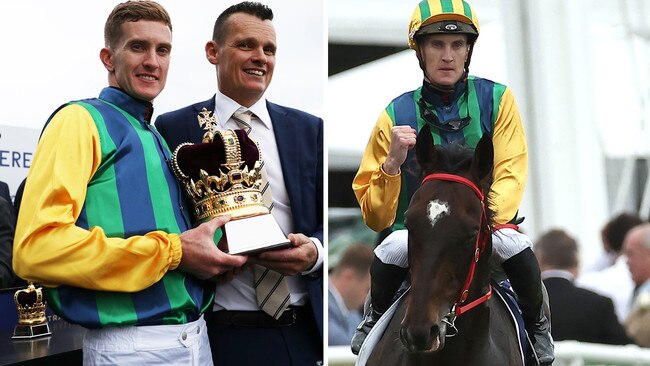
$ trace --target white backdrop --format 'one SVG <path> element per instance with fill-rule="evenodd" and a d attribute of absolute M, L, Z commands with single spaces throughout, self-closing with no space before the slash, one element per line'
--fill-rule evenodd
<path fill-rule="evenodd" d="M 0 180 L 8 182 L 13 193 L 27 170 L 3 167 L 3 151 L 32 151 L 43 124 L 55 109 L 68 101 L 97 96 L 100 90 L 107 85 L 107 74 L 99 59 L 99 52 L 103 45 L 103 27 L 109 13 L 119 0 L 101 0 L 95 1 L 73 0 L 51 1 L 38 0 L 27 3 L 19 0 L 0 1 L 0 30 L 3 52 L 0 64 Z M 286 0 L 263 0 L 273 11 L 278 47 L 274 77 L 265 97 L 271 101 L 303 110 L 322 117 L 324 112 L 323 90 L 327 75 L 325 65 L 326 45 L 323 0 L 305 0 L 298 2 Z M 211 97 L 216 89 L 216 70 L 205 58 L 204 45 L 211 38 L 214 21 L 224 9 L 240 0 L 225 1 L 192 0 L 185 1 L 157 0 L 170 13 L 173 29 L 172 59 L 166 87 L 154 102 L 155 116 Z M 29 130 L 7 129 L 1 125 L 33 129 L 34 133 Z"/>
<path fill-rule="evenodd" d="M 9 186 L 12 197 L 15 195 L 15 192 L 21 182 L 27 175 L 32 160 L 40 130 L 28 128 L 0 125 L 0 181 L 6 182 Z"/>
<path fill-rule="evenodd" d="M 0 30 L 3 52 L 0 64 L 0 124 L 40 128 L 52 111 L 66 101 L 96 96 L 107 83 L 107 75 L 99 59 L 99 52 L 103 45 L 103 26 L 108 15 L 119 0 L 99 0 L 95 1 L 73 0 L 51 1 L 38 0 L 27 3 L 19 0 L 0 1 Z M 323 89 L 327 74 L 325 68 L 325 54 L 324 8 L 322 0 L 305 0 L 298 2 L 286 0 L 263 0 L 274 11 L 278 48 L 274 78 L 265 96 L 274 102 L 301 109 L 319 116 L 323 115 Z M 198 101 L 208 99 L 216 91 L 216 73 L 214 67 L 205 60 L 204 45 L 211 38 L 214 21 L 223 10 L 240 0 L 222 1 L 194 0 L 183 1 L 157 0 L 170 13 L 173 29 L 173 42 L 172 59 L 166 88 L 154 102 L 156 114 L 179 108 Z"/>

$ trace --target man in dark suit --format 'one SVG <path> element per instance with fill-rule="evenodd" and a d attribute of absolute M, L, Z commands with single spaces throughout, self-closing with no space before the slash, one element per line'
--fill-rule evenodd
<path fill-rule="evenodd" d="M 15 220 L 12 204 L 2 197 L 0 197 L 0 289 L 13 286 L 15 275 L 12 268 L 12 255 L 13 241 L 15 230 Z"/>
<path fill-rule="evenodd" d="M 249 261 L 288 276 L 290 295 L 290 306 L 277 320 L 261 311 L 255 296 L 253 269 L 231 274 L 216 284 L 214 312 L 207 320 L 214 363 L 220 365 L 315 365 L 322 361 L 323 285 L 322 273 L 323 245 L 323 123 L 321 119 L 301 111 L 268 102 L 262 97 L 272 78 L 275 62 L 276 39 L 271 8 L 259 3 L 244 2 L 230 7 L 219 16 L 215 24 L 212 38 L 205 46 L 206 56 L 209 62 L 216 66 L 218 90 L 213 98 L 158 116 L 155 125 L 173 152 L 179 144 L 186 142 L 199 143 L 210 124 L 219 129 L 237 129 L 243 127 L 237 120 L 236 113 L 252 113 L 250 136 L 259 144 L 268 174 L 273 197 L 273 215 L 292 243 L 290 248 L 269 251 L 250 257 Z"/>
<path fill-rule="evenodd" d="M 576 241 L 562 230 L 551 230 L 538 239 L 535 246 L 535 253 L 540 265 L 543 280 L 548 292 L 551 315 L 551 332 L 554 339 L 558 341 L 565 340 L 575 340 L 583 342 L 611 344 L 619 345 L 633 343 L 617 319 L 612 300 L 588 290 L 574 286 L 573 281 L 578 272 L 578 247 Z"/>
<path fill-rule="evenodd" d="M 8 203 L 12 204 L 13 201 L 12 200 L 9 188 L 7 183 L 3 181 L 0 181 L 0 197 L 4 198 Z"/>

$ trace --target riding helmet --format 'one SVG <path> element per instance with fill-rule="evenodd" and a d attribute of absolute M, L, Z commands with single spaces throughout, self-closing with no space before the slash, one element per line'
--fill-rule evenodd
<path fill-rule="evenodd" d="M 458 34 L 467 34 L 469 42 L 472 46 L 478 37 L 480 30 L 478 19 L 475 13 L 467 2 L 463 0 L 422 0 L 416 7 L 411 18 L 408 35 L 408 44 L 411 49 L 417 50 L 417 45 L 416 38 L 423 35 L 439 33 Z"/>

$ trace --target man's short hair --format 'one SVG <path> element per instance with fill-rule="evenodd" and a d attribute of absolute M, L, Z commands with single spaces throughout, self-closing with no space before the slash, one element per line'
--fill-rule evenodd
<path fill-rule="evenodd" d="M 134 22 L 141 20 L 154 21 L 162 22 L 169 27 L 171 32 L 172 26 L 169 14 L 162 6 L 154 1 L 148 0 L 132 0 L 117 5 L 108 16 L 104 29 L 104 38 L 106 47 L 114 47 L 120 39 L 122 35 L 121 25 L 127 21 Z"/>
<path fill-rule="evenodd" d="M 629 230 L 643 222 L 643 220 L 637 215 L 629 213 L 621 213 L 606 223 L 601 232 L 602 238 L 606 242 L 609 247 L 617 253 L 620 253 L 622 249 L 625 237 Z"/>
<path fill-rule="evenodd" d="M 556 229 L 549 231 L 540 237 L 534 247 L 535 251 L 541 258 L 545 264 L 552 268 L 566 270 L 578 267 L 578 247 L 576 241 L 563 230 Z"/>
<path fill-rule="evenodd" d="M 231 6 L 220 14 L 215 22 L 213 30 L 213 35 L 212 39 L 218 44 L 222 44 L 227 33 L 227 22 L 230 16 L 231 15 L 237 13 L 243 13 L 251 15 L 263 20 L 273 20 L 273 11 L 266 5 L 256 2 L 245 1 Z"/>
<path fill-rule="evenodd" d="M 374 253 L 372 249 L 369 245 L 361 244 L 350 244 L 345 250 L 335 267 L 333 268 L 332 273 L 337 273 L 344 269 L 352 269 L 359 277 L 363 277 L 369 272 L 372 261 L 374 257 Z"/>

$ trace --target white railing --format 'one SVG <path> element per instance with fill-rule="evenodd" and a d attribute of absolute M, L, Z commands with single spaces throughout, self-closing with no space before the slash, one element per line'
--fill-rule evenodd
<path fill-rule="evenodd" d="M 576 342 L 577 341 L 563 341 L 555 343 L 556 360 L 554 366 L 650 366 L 650 349 L 642 348 L 634 345 L 618 346 Z M 326 357 L 328 361 L 328 366 L 353 366 L 357 357 L 351 353 L 349 346 L 336 346 L 334 347 L 328 347 Z"/>

